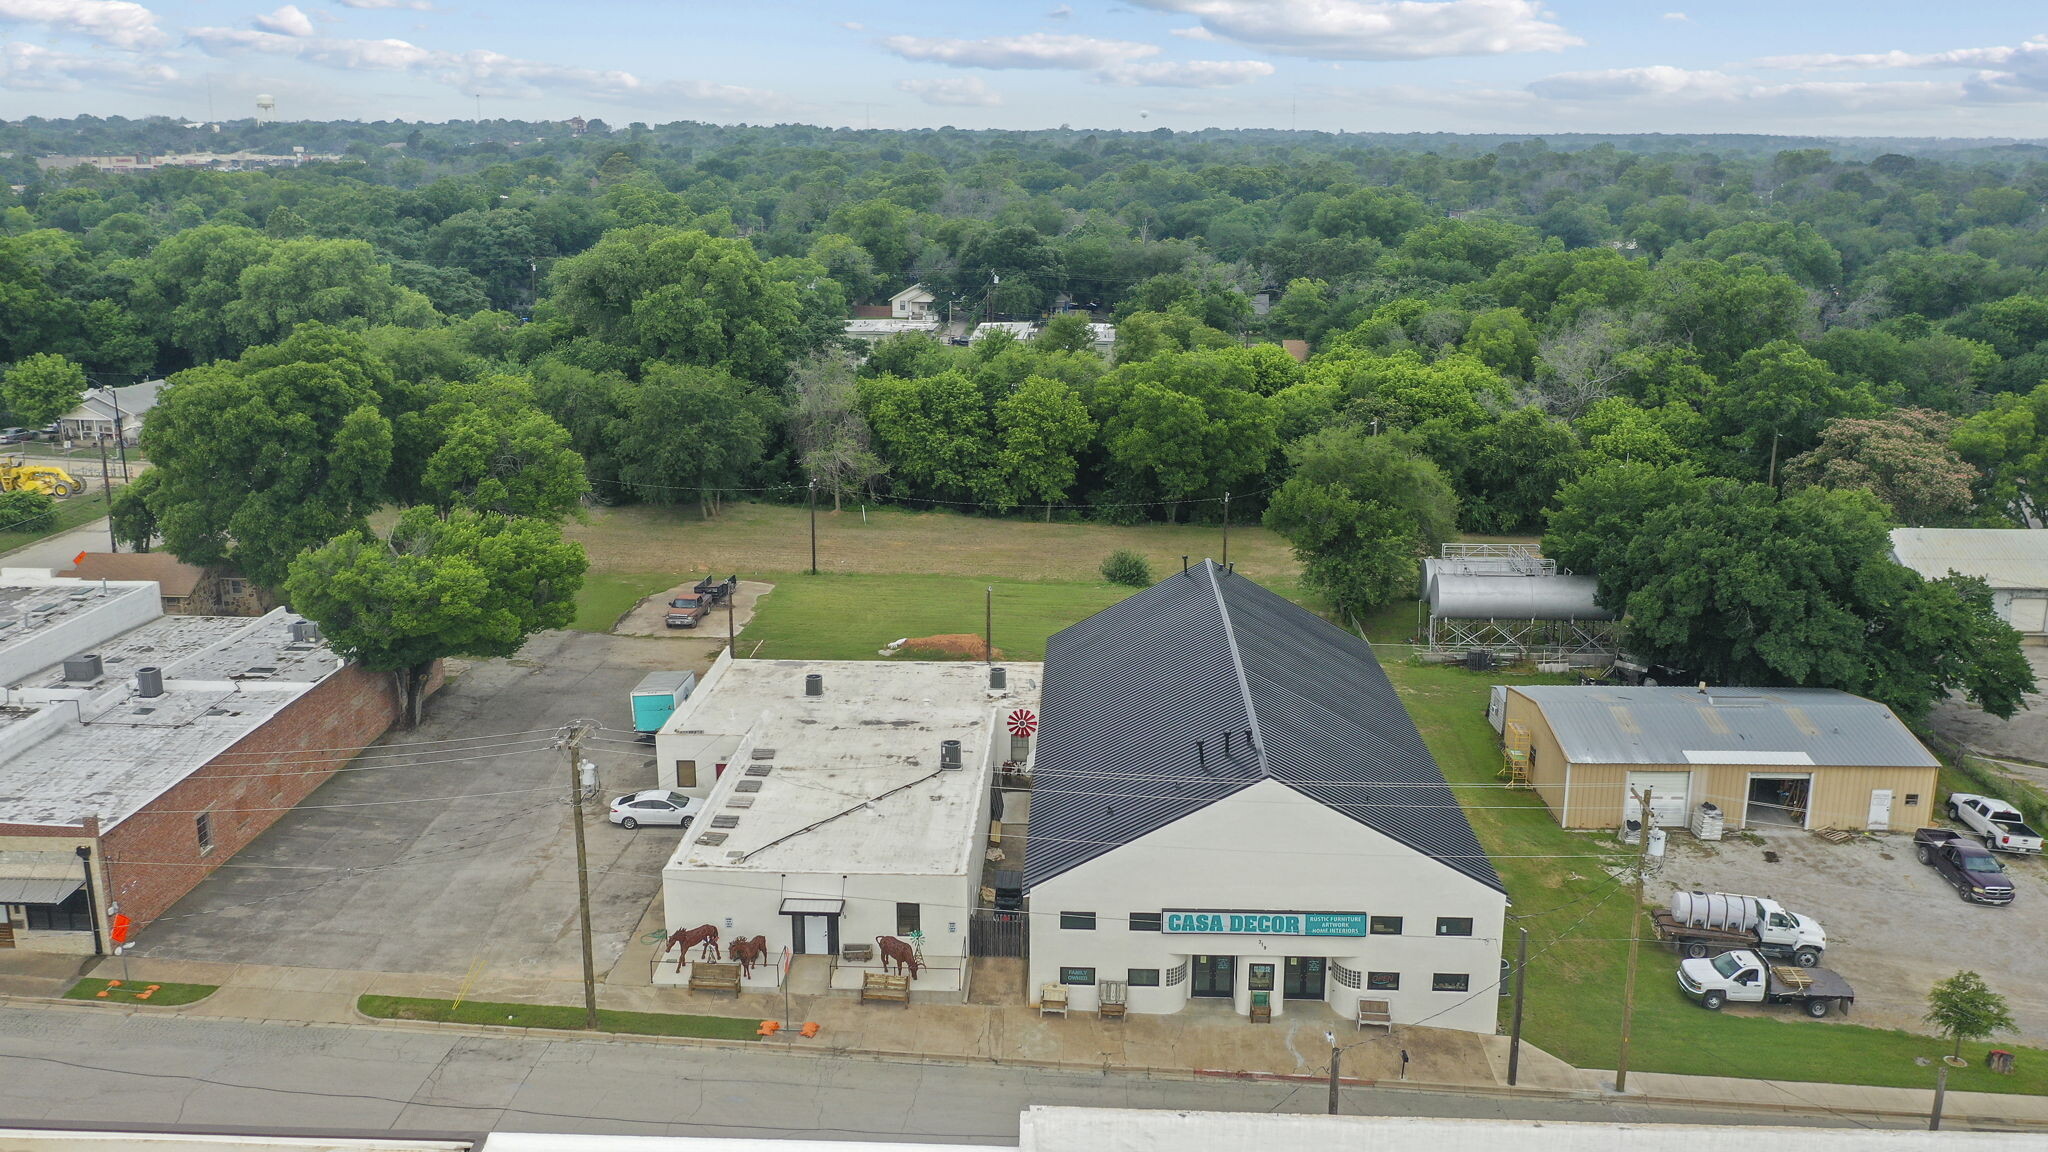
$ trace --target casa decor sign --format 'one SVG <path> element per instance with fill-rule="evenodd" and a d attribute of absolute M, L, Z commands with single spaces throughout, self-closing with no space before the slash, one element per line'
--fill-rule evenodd
<path fill-rule="evenodd" d="M 1368 936 L 1368 918 L 1365 914 L 1324 912 L 1168 911 L 1162 912 L 1162 930 L 1168 933 L 1236 934 L 1349 937 Z"/>

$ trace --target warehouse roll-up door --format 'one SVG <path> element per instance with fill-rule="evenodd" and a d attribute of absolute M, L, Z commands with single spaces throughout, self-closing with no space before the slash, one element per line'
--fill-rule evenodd
<path fill-rule="evenodd" d="M 2037 634 L 2048 633 L 2048 598 L 2013 596 L 2010 601 L 2006 615 L 2008 621 L 2015 630 L 2023 634 Z"/>
<path fill-rule="evenodd" d="M 1660 827 L 1683 827 L 1687 822 L 1691 772 L 1629 772 L 1627 779 L 1629 793 L 1624 799 L 1624 820 L 1636 819 L 1639 805 L 1636 797 L 1646 791 L 1650 794 L 1653 824 Z"/>

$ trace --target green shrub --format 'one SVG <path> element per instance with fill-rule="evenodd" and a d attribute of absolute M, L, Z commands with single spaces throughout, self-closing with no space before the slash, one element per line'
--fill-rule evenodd
<path fill-rule="evenodd" d="M 1148 562 L 1141 554 L 1129 549 L 1118 549 L 1110 554 L 1101 564 L 1100 571 L 1104 579 L 1117 584 L 1140 588 L 1148 587 L 1154 582 Z"/>
<path fill-rule="evenodd" d="M 42 492 L 19 490 L 10 492 L 0 492 L 0 531 L 41 532 L 55 527 L 57 520 L 56 500 Z"/>

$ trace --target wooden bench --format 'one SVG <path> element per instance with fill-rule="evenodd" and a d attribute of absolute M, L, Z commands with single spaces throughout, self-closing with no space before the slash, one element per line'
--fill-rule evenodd
<path fill-rule="evenodd" d="M 1064 1016 L 1067 1012 L 1069 1000 L 1069 989 L 1063 984 L 1047 984 L 1042 986 L 1039 1001 L 1040 1017 L 1056 1013 Z"/>
<path fill-rule="evenodd" d="M 729 991 L 737 997 L 741 990 L 741 970 L 737 964 L 709 963 L 692 963 L 688 984 L 689 991 Z"/>
<path fill-rule="evenodd" d="M 1360 999 L 1357 1008 L 1357 1028 L 1361 1029 L 1369 1024 L 1387 1028 L 1391 1032 L 1393 1024 L 1388 1001 L 1375 999 Z"/>
<path fill-rule="evenodd" d="M 865 963 L 873 960 L 874 946 L 870 944 L 848 944 L 841 947 L 841 959 L 849 963 Z"/>
<path fill-rule="evenodd" d="M 897 1002 L 908 1007 L 910 991 L 910 978 L 906 975 L 879 973 L 864 973 L 860 1001 Z"/>
<path fill-rule="evenodd" d="M 1102 1018 L 1124 1019 L 1127 1013 L 1127 981 L 1102 981 L 1098 986 L 1098 1012 Z"/>

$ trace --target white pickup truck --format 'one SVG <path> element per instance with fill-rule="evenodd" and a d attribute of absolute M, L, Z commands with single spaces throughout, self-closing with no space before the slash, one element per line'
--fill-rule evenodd
<path fill-rule="evenodd" d="M 1845 1015 L 1854 999 L 1853 989 L 1841 976 L 1829 969 L 1770 965 L 1754 951 L 1736 950 L 1708 959 L 1688 959 L 1681 961 L 1677 977 L 1682 991 L 1708 1009 L 1717 1011 L 1728 1003 L 1798 1003 L 1810 1017 L 1823 1018 L 1836 1004 Z"/>
<path fill-rule="evenodd" d="M 1989 849 L 2002 852 L 2028 854 L 2041 854 L 2045 845 L 2042 836 L 2025 823 L 2023 815 L 2014 807 L 1993 797 L 1955 792 L 1949 797 L 1948 810 L 1950 817 L 1977 833 Z"/>

